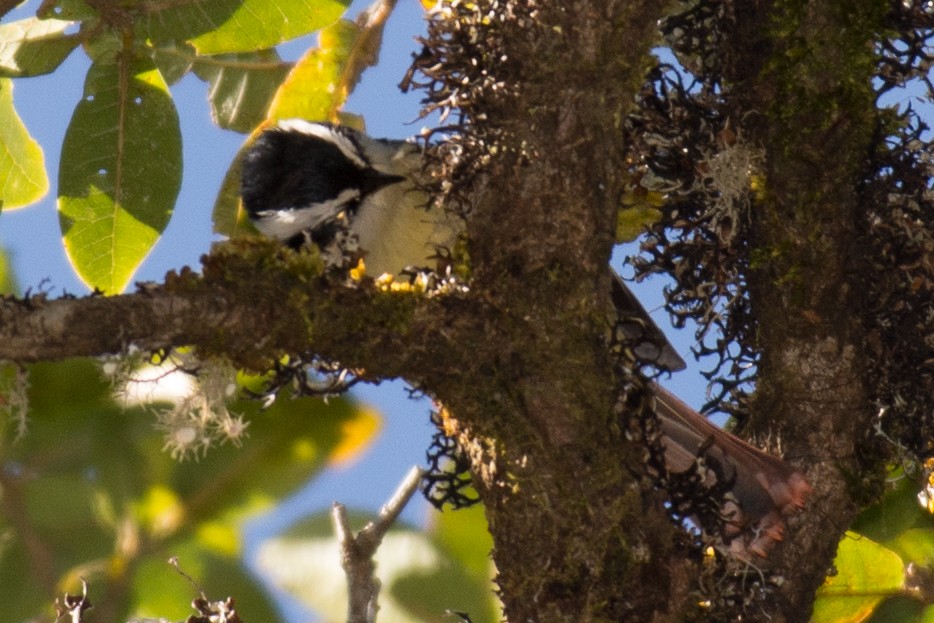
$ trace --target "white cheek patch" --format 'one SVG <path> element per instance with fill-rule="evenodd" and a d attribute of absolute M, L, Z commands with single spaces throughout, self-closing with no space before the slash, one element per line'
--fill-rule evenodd
<path fill-rule="evenodd" d="M 335 218 L 360 197 L 360 192 L 355 189 L 346 189 L 339 194 L 336 199 L 316 204 L 312 207 L 261 211 L 255 214 L 254 224 L 264 235 L 282 240 L 287 240 L 305 231 L 310 231 Z"/>

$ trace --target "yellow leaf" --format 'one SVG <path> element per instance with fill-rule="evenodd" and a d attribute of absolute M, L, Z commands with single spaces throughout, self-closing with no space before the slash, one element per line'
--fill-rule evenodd
<path fill-rule="evenodd" d="M 353 459 L 374 440 L 376 435 L 381 428 L 382 420 L 377 411 L 373 408 L 361 405 L 357 410 L 356 417 L 346 420 L 341 426 L 343 437 L 333 450 L 329 458 L 331 465 L 339 465 L 347 463 Z"/>

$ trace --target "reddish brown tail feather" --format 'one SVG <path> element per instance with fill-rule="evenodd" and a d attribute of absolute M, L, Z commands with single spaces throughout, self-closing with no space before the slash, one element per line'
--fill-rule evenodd
<path fill-rule="evenodd" d="M 727 524 L 724 536 L 730 542 L 731 552 L 742 557 L 748 552 L 764 557 L 776 542 L 782 540 L 786 517 L 802 509 L 811 490 L 803 475 L 791 465 L 752 446 L 735 436 L 719 428 L 662 387 L 654 384 L 655 408 L 664 434 L 665 456 L 668 468 L 673 472 L 682 472 L 691 469 L 699 455 L 707 458 L 709 463 L 721 466 L 722 474 L 731 481 L 733 500 L 725 502 L 722 512 Z M 711 469 L 708 484 L 716 482 L 717 475 Z"/>

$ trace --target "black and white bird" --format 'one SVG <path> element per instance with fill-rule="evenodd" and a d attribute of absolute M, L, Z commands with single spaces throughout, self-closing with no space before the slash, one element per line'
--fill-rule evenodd
<path fill-rule="evenodd" d="M 259 232 L 297 247 L 310 240 L 327 252 L 343 230 L 352 234 L 363 253 L 368 275 L 395 274 L 409 267 L 431 267 L 440 249 L 451 248 L 458 234 L 461 223 L 440 209 L 428 210 L 427 197 L 413 182 L 421 172 L 420 150 L 414 144 L 397 140 L 375 139 L 346 126 L 291 119 L 282 121 L 259 135 L 243 157 L 241 191 L 244 208 Z"/>
<path fill-rule="evenodd" d="M 408 142 L 370 138 L 361 132 L 338 125 L 289 118 L 262 132 L 248 149 L 243 160 L 241 193 L 244 207 L 258 230 L 295 248 L 311 241 L 327 252 L 342 254 L 340 234 L 347 233 L 359 244 L 369 275 L 396 274 L 410 267 L 431 267 L 440 249 L 452 247 L 464 224 L 439 208 L 427 209 L 427 198 L 415 182 L 422 172 L 419 148 Z M 710 423 L 706 418 L 661 387 L 654 384 L 654 408 L 663 429 L 667 468 L 678 473 L 692 468 L 700 456 L 709 464 L 719 466 L 719 476 L 727 480 L 734 498 L 722 509 L 733 534 L 746 533 L 747 538 L 732 541 L 742 546 L 738 553 L 764 555 L 782 535 L 784 517 L 802 507 L 811 489 L 801 473 L 786 462 L 765 453 Z M 623 332 L 636 356 L 642 361 L 672 372 L 684 368 L 684 362 L 618 275 L 611 294 Z M 710 471 L 708 481 L 718 476 Z"/>

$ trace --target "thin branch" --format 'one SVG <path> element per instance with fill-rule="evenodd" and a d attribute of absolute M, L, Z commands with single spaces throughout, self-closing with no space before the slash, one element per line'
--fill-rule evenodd
<path fill-rule="evenodd" d="M 412 496 L 418 489 L 423 477 L 423 470 L 416 466 L 410 470 L 388 502 L 380 510 L 377 519 L 368 523 L 355 537 L 350 526 L 345 506 L 335 502 L 331 511 L 336 533 L 341 546 L 342 565 L 346 573 L 348 585 L 348 623 L 375 623 L 378 607 L 378 595 L 380 588 L 380 582 L 376 577 L 374 556 L 385 534 L 398 517 Z"/>

